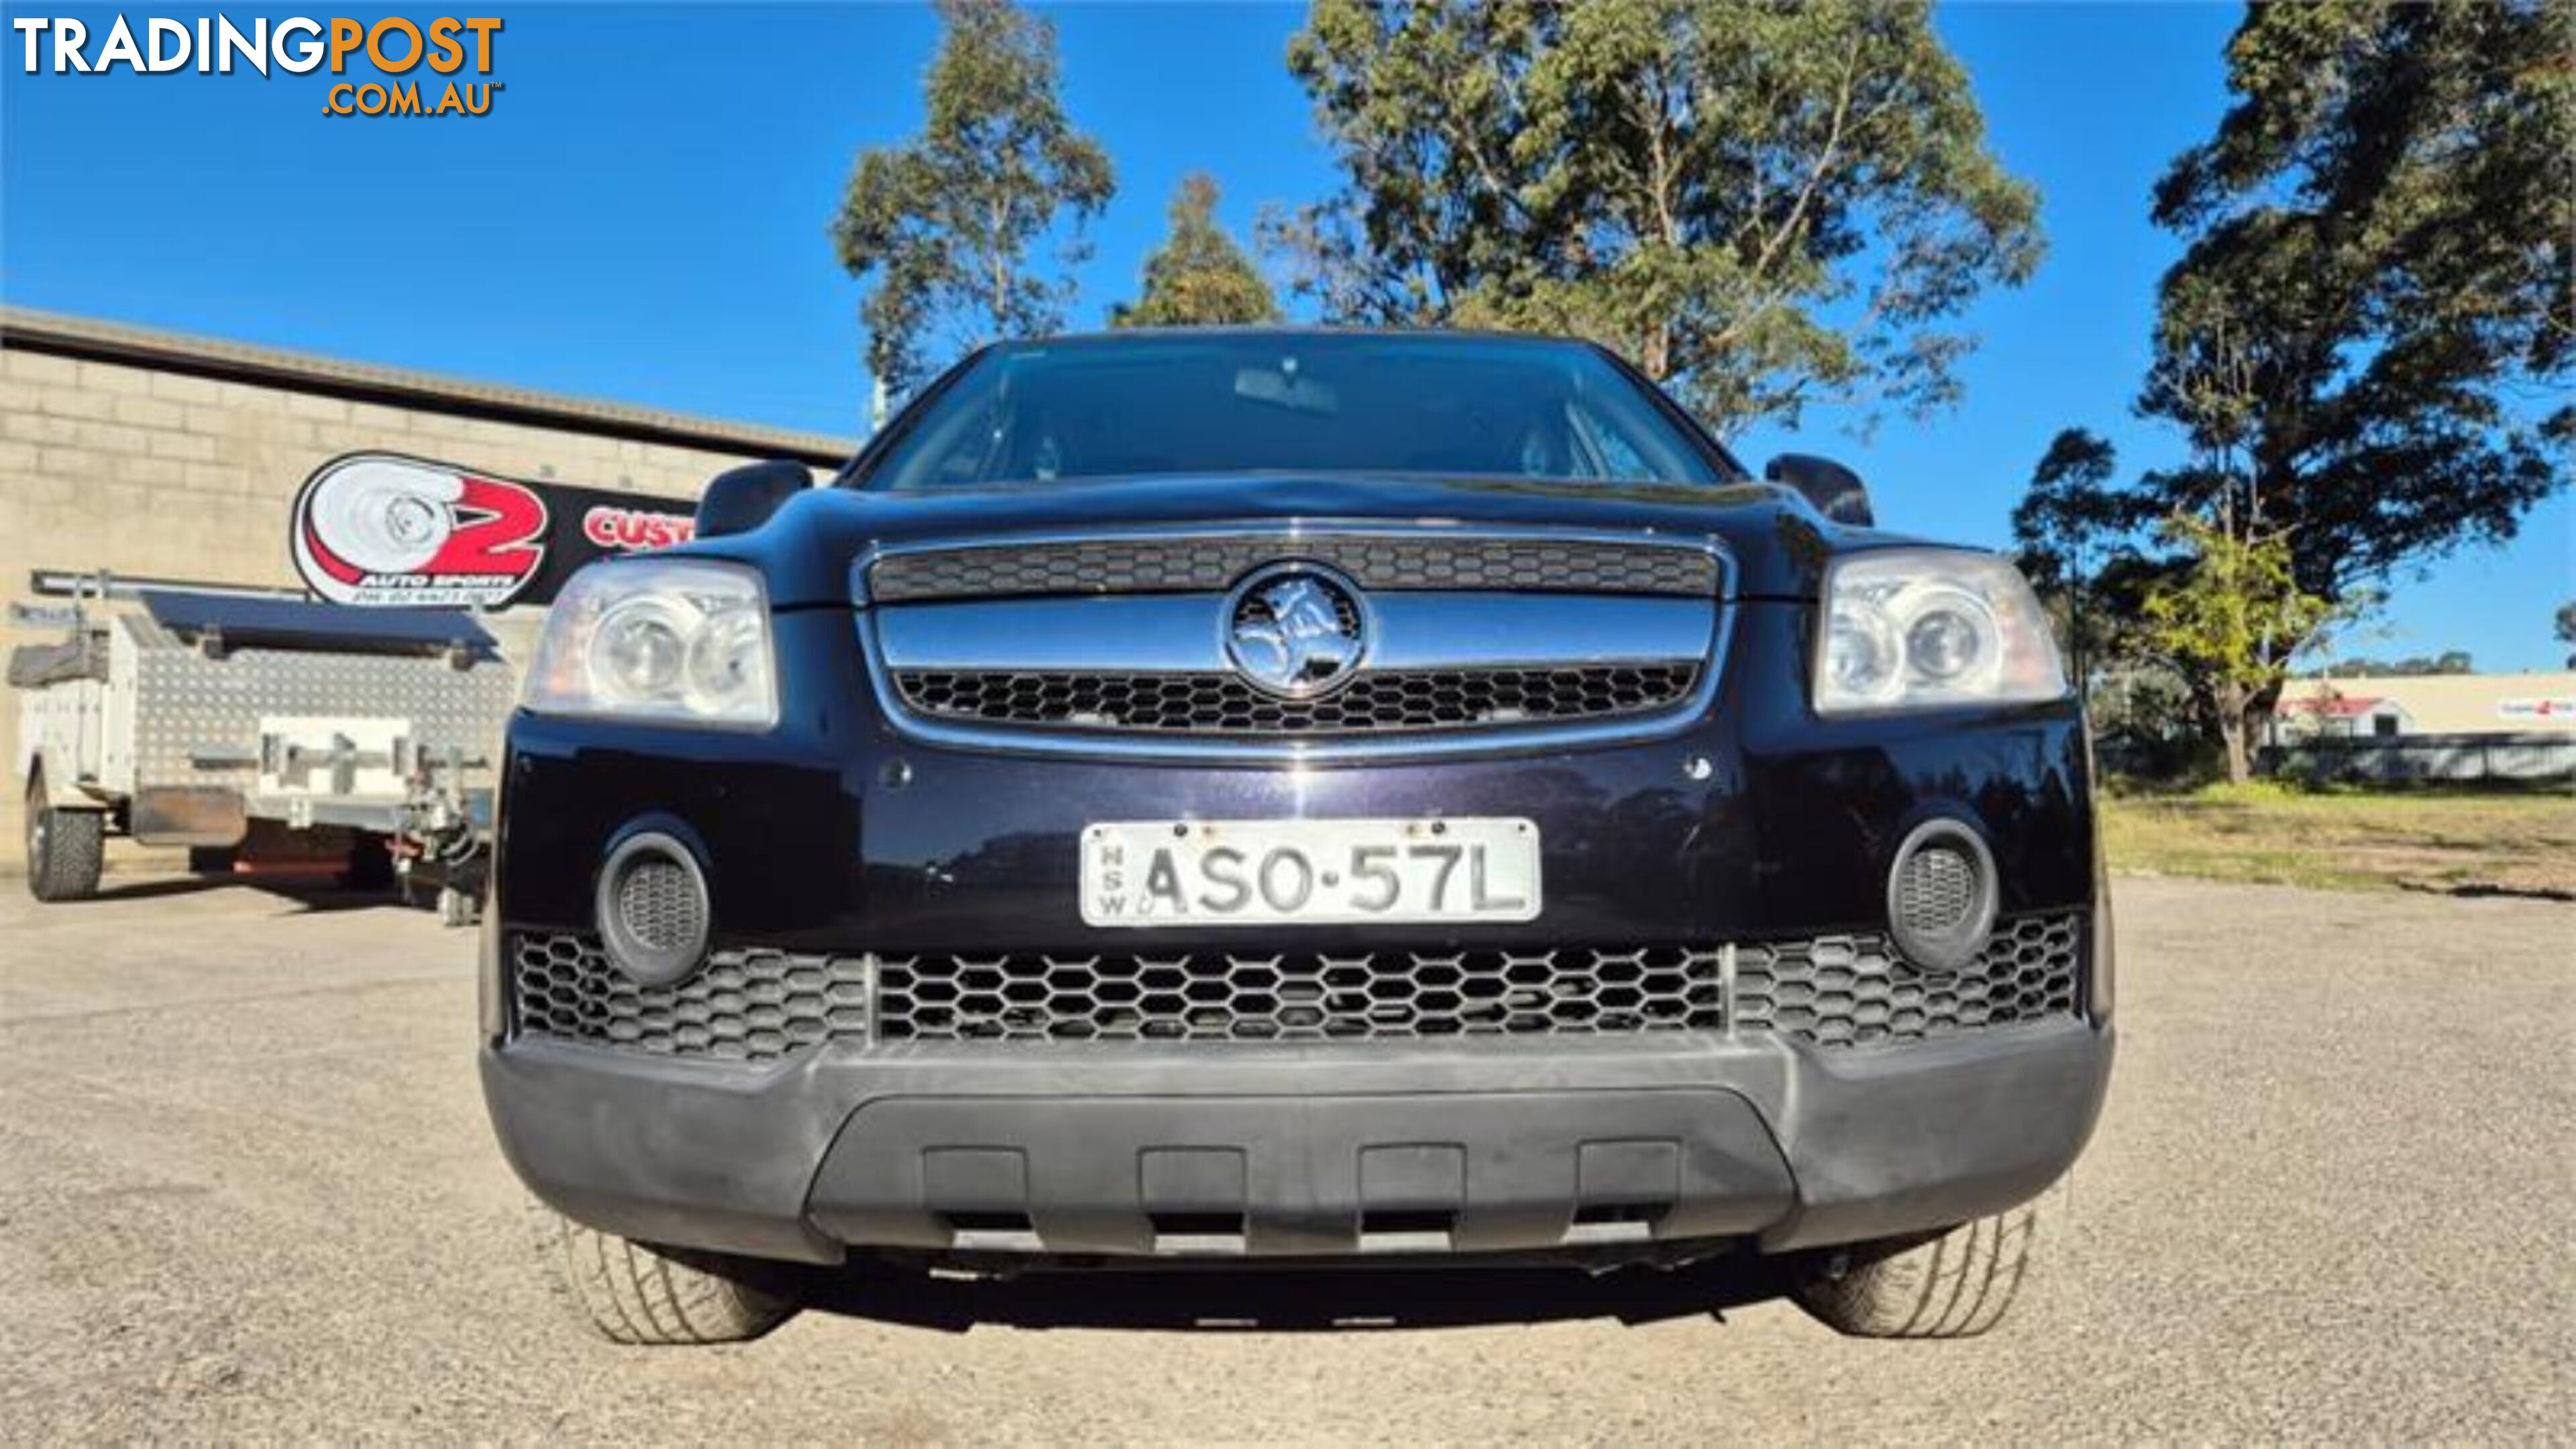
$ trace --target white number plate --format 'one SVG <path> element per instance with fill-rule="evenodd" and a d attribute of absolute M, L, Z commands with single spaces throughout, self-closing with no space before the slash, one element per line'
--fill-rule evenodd
<path fill-rule="evenodd" d="M 1082 917 L 1089 926 L 1132 928 L 1226 925 L 1533 920 L 1540 912 L 1539 834 L 1534 822 L 1516 817 L 1433 820 L 1361 819 L 1095 823 L 1082 832 L 1080 879 Z"/>

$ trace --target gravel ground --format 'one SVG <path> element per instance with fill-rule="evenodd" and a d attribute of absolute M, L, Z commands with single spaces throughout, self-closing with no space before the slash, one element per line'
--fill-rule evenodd
<path fill-rule="evenodd" d="M 1014 1286 L 861 1278 L 837 1311 L 810 1313 L 763 1343 L 726 1350 L 618 1351 L 580 1335 L 541 1288 L 524 1245 L 519 1194 L 489 1140 L 472 1074 L 471 941 L 417 912 L 176 881 L 118 881 L 108 901 L 58 908 L 0 899 L 0 1363 L 0 1438 L 19 1443 L 147 1437 L 296 1439 L 1371 1440 L 2548 1439 L 2576 1424 L 2576 1219 L 2570 946 L 2576 909 L 2548 902 L 2351 895 L 2141 879 L 2119 886 L 2123 1051 L 2103 1128 L 2043 1225 L 2042 1266 L 2015 1317 L 1986 1339 L 1940 1346 L 1838 1340 L 1790 1307 L 1705 1275 L 1474 1280 L 1418 1273 L 1346 1280 L 1092 1279 Z"/>

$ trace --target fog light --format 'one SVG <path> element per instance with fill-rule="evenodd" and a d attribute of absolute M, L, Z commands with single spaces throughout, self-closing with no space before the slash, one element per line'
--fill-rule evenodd
<path fill-rule="evenodd" d="M 677 839 L 653 831 L 630 836 L 614 850 L 602 870 L 594 906 L 600 932 L 610 962 L 642 985 L 669 985 L 688 975 L 704 957 L 712 915 L 704 876 L 693 853 Z"/>
<path fill-rule="evenodd" d="M 1980 836 L 1959 821 L 1943 819 L 1926 822 L 1908 835 L 1896 853 L 1888 884 L 1888 912 L 1892 936 L 1900 952 L 1913 964 L 1934 971 L 1956 971 L 1974 962 L 1990 940 L 1998 909 L 1998 885 L 1993 857 Z"/>

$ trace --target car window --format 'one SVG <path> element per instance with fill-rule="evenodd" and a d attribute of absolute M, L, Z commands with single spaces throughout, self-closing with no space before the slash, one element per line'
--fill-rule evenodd
<path fill-rule="evenodd" d="M 1081 339 L 1011 345 L 990 351 L 910 418 L 872 464 L 862 486 L 903 490 L 1088 478 L 1258 471 L 1420 474 L 1553 480 L 1719 481 L 1720 469 L 1640 385 L 1588 346 L 1553 341 L 1432 334 L 1245 333 Z"/>

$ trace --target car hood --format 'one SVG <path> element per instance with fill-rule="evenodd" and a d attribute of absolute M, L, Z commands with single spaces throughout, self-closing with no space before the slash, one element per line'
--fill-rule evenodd
<path fill-rule="evenodd" d="M 1473 524 L 1620 530 L 1720 542 L 1736 561 L 1731 589 L 1737 597 L 1814 598 L 1825 562 L 1836 550 L 1875 535 L 1830 524 L 1784 490 L 1767 484 L 1583 483 L 1390 476 L 1230 474 L 1062 482 L 895 493 L 823 488 L 799 495 L 754 532 L 692 544 L 687 552 L 752 561 L 765 572 L 774 605 L 793 607 L 847 602 L 851 561 L 869 547 L 1037 533 L 1267 522 Z"/>

